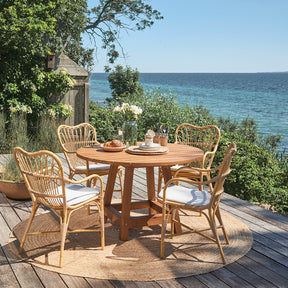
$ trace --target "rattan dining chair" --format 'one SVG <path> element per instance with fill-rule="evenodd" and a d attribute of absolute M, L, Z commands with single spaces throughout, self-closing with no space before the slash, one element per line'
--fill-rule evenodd
<path fill-rule="evenodd" d="M 181 169 L 186 169 L 185 173 L 188 175 L 190 169 L 193 174 L 195 169 L 200 172 L 204 169 L 190 168 L 181 168 L 176 172 L 174 177 L 168 181 L 158 195 L 158 200 L 163 202 L 162 215 L 161 248 L 160 257 L 164 259 L 164 244 L 165 238 L 172 238 L 175 236 L 191 233 L 196 233 L 216 243 L 220 252 L 223 264 L 226 263 L 225 258 L 217 231 L 217 229 L 222 229 L 223 234 L 227 244 L 229 244 L 229 240 L 221 217 L 219 205 L 224 190 L 223 185 L 227 176 L 230 172 L 230 166 L 233 155 L 236 151 L 236 143 L 231 143 L 226 151 L 222 164 L 215 168 L 209 170 L 209 172 L 213 172 L 217 175 L 208 181 L 191 180 L 190 178 L 178 177 L 181 173 Z M 208 228 L 200 230 L 196 230 L 182 223 L 181 224 L 181 219 L 175 217 L 175 212 L 179 209 L 200 212 L 201 215 L 204 214 L 209 224 Z M 194 189 L 200 184 L 201 186 L 205 185 L 214 184 L 212 189 L 203 190 Z M 175 223 L 176 223 L 187 229 L 175 234 Z M 166 235 L 166 231 L 168 220 L 171 220 L 171 234 Z M 213 238 L 202 232 L 208 231 L 211 230 L 213 234 Z M 215 222 L 217 217 L 219 223 Z"/>
<path fill-rule="evenodd" d="M 71 233 L 88 232 L 101 231 L 101 248 L 103 251 L 105 245 L 104 232 L 104 223 L 103 182 L 100 176 L 96 175 L 91 175 L 78 181 L 71 180 L 64 177 L 64 170 L 60 159 L 52 152 L 44 150 L 31 153 L 27 152 L 18 146 L 14 150 L 14 155 L 31 197 L 32 201 L 32 208 L 28 222 L 18 252 L 21 254 L 27 235 L 39 235 L 55 233 L 60 233 L 61 237 L 59 266 L 63 267 L 63 257 L 66 234 Z M 96 204 L 100 218 L 100 226 L 93 229 L 72 230 L 68 229 L 71 214 L 75 211 L 90 204 Z M 42 205 L 48 207 L 59 217 L 60 223 L 60 231 L 55 231 L 43 232 L 39 231 L 35 232 L 29 232 L 33 220 L 38 208 Z M 97 188 L 88 187 L 80 184 L 84 182 L 93 180 L 97 180 Z"/>
<path fill-rule="evenodd" d="M 186 171 L 185 169 L 181 169 L 181 174 L 177 174 L 181 177 L 193 177 L 190 179 L 200 179 L 202 182 L 205 176 L 208 181 L 210 178 L 210 173 L 208 172 L 211 167 L 215 154 L 217 150 L 220 137 L 220 131 L 218 127 L 213 125 L 204 126 L 204 127 L 195 126 L 188 123 L 184 123 L 179 125 L 175 131 L 175 144 L 179 144 L 193 146 L 199 148 L 204 151 L 204 155 L 201 161 L 189 163 L 184 166 L 200 168 L 203 169 L 200 171 L 196 169 L 192 171 L 190 169 Z M 159 169 L 158 180 L 158 192 L 161 190 L 163 178 L 163 174 L 160 167 Z M 171 173 L 173 177 L 178 169 L 183 167 L 183 165 L 175 165 L 171 167 Z M 185 173 L 189 170 L 189 174 Z M 210 186 L 211 190 L 212 188 L 211 184 Z M 201 189 L 200 185 L 199 187 L 200 191 Z"/>
<path fill-rule="evenodd" d="M 98 146 L 101 144 L 97 141 L 97 134 L 95 128 L 91 124 L 87 123 L 83 123 L 75 126 L 60 125 L 57 130 L 57 136 L 68 164 L 70 173 L 69 174 L 69 179 L 71 179 L 77 174 L 85 174 L 86 176 L 94 174 L 101 176 L 108 175 L 109 173 L 110 165 L 106 164 L 98 163 L 92 163 L 79 158 L 76 154 L 77 149 L 81 147 L 89 146 L 93 145 Z M 117 192 L 121 192 L 121 199 L 123 195 L 123 168 L 119 166 L 118 173 L 119 181 L 120 185 L 120 189 L 113 191 Z M 91 185 L 88 181 L 87 186 Z"/>

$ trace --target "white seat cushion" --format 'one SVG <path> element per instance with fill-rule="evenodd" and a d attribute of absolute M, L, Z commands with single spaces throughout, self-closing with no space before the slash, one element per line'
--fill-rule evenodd
<path fill-rule="evenodd" d="M 98 164 L 89 164 L 89 171 L 106 170 L 110 169 L 110 165 L 108 164 L 96 163 Z M 88 168 L 84 165 L 82 166 L 78 166 L 77 165 L 76 170 L 78 170 L 84 171 Z"/>
<path fill-rule="evenodd" d="M 173 165 L 170 169 L 174 171 L 180 169 L 178 168 L 186 167 L 183 165 Z"/>
<path fill-rule="evenodd" d="M 97 189 L 80 185 L 74 184 L 66 184 L 65 187 L 66 195 L 66 199 L 67 205 L 74 205 L 78 204 L 98 195 L 99 195 L 100 191 Z M 61 187 L 58 188 L 60 188 L 59 191 L 61 194 Z"/>
<path fill-rule="evenodd" d="M 193 170 L 192 166 L 191 168 L 186 167 L 188 168 L 186 169 L 184 169 L 180 172 L 184 173 L 186 172 L 193 173 L 193 175 L 198 174 L 200 175 L 200 172 L 195 170 Z M 171 171 L 176 172 L 176 170 L 180 169 L 181 168 L 186 166 L 183 165 L 175 165 L 171 167 Z M 192 171 L 191 169 L 192 168 Z"/>
<path fill-rule="evenodd" d="M 201 190 L 187 188 L 179 185 L 170 185 L 167 187 L 166 194 L 166 199 L 169 200 L 193 206 L 203 206 L 207 205 L 210 201 L 211 197 L 210 193 L 206 191 L 199 191 Z M 159 198 L 163 198 L 163 189 L 162 189 L 159 194 Z"/>

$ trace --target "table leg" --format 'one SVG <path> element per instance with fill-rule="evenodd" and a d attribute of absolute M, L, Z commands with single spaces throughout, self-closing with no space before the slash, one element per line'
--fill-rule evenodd
<path fill-rule="evenodd" d="M 116 165 L 111 165 L 109 171 L 106 187 L 104 195 L 104 206 L 110 206 L 114 189 L 116 178 L 118 170 L 118 166 Z M 105 223 L 107 222 L 107 218 L 105 215 Z"/>
<path fill-rule="evenodd" d="M 129 228 L 130 215 L 131 205 L 132 190 L 133 178 L 134 168 L 132 167 L 125 167 L 124 188 L 122 203 L 122 209 L 120 227 L 120 240 L 124 240 L 122 241 L 128 240 Z"/>
<path fill-rule="evenodd" d="M 155 199 L 155 184 L 154 171 L 154 167 L 147 167 L 146 170 L 146 178 L 147 184 L 148 200 L 150 201 L 154 201 Z M 150 215 L 155 214 L 158 212 L 153 209 L 149 208 L 149 213 Z"/>

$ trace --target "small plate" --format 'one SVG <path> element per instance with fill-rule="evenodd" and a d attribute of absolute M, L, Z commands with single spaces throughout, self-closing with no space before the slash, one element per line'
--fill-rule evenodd
<path fill-rule="evenodd" d="M 147 150 L 152 151 L 159 150 L 161 146 L 159 145 L 161 144 L 156 143 L 152 143 L 152 144 L 151 146 L 147 146 L 144 144 L 140 144 L 139 147 L 140 150 Z"/>
<path fill-rule="evenodd" d="M 104 144 L 101 144 L 100 146 L 104 151 L 109 152 L 121 152 L 124 148 L 125 150 L 126 146 L 116 147 L 105 147 Z"/>

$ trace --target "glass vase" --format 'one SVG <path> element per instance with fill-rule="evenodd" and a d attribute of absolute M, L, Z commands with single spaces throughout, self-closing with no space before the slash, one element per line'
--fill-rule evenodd
<path fill-rule="evenodd" d="M 122 128 L 123 136 L 123 140 L 124 144 L 128 146 L 132 146 L 136 145 L 137 139 L 137 125 L 136 121 L 125 121 L 123 124 Z"/>

